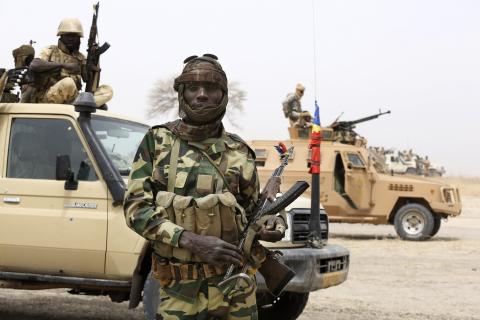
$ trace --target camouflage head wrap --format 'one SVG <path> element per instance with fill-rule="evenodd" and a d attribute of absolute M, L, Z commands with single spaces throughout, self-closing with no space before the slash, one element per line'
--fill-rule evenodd
<path fill-rule="evenodd" d="M 21 45 L 21 46 L 13 50 L 12 53 L 15 63 L 15 68 L 18 68 L 28 66 L 33 59 L 35 55 L 35 51 L 32 45 Z"/>
<path fill-rule="evenodd" d="M 174 89 L 178 92 L 179 108 L 179 117 L 188 122 L 194 123 L 202 125 L 220 121 L 223 117 L 225 113 L 228 100 L 228 90 L 227 77 L 215 55 L 209 54 L 205 54 L 200 57 L 196 56 L 192 56 L 184 60 L 185 65 L 181 75 L 176 78 L 174 82 Z M 191 108 L 186 102 L 183 96 L 185 88 L 185 84 L 193 82 L 210 82 L 219 85 L 223 93 L 223 97 L 221 101 L 218 105 L 212 105 L 199 109 Z"/>

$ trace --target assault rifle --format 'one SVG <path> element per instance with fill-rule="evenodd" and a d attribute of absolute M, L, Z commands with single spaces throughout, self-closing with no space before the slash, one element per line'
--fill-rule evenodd
<path fill-rule="evenodd" d="M 245 227 L 240 237 L 238 248 L 244 252 L 245 243 L 250 229 L 264 216 L 274 214 L 284 209 L 302 194 L 310 185 L 304 181 L 297 181 L 289 190 L 273 202 L 269 202 L 267 198 L 259 205 Z M 278 251 L 271 251 L 267 249 L 266 259 L 259 270 L 265 279 L 266 285 L 273 295 L 278 296 L 295 274 L 290 268 L 279 261 L 278 256 L 282 254 Z M 242 279 L 246 282 L 248 286 L 252 286 L 253 282 L 247 273 L 249 266 L 246 264 L 240 268 L 231 263 L 222 281 L 218 284 L 224 295 L 236 286 L 237 280 Z M 294 147 L 292 146 L 281 154 L 281 165 L 273 172 L 272 177 L 281 177 L 290 157 L 291 157 Z"/>
<path fill-rule="evenodd" d="M 338 117 L 330 126 L 334 131 L 352 131 L 355 127 L 356 124 L 372 120 L 377 118 L 382 115 L 391 113 L 391 111 L 382 112 L 379 109 L 379 113 L 371 116 L 369 116 L 355 120 L 351 121 L 338 121 Z"/>
<path fill-rule="evenodd" d="M 86 69 L 87 69 L 87 73 L 86 86 L 85 91 L 93 93 L 97 89 L 99 85 L 100 75 L 101 68 L 99 63 L 100 59 L 100 55 L 109 49 L 110 44 L 106 42 L 100 47 L 97 41 L 98 35 L 97 22 L 99 6 L 99 2 L 93 6 L 94 11 L 88 41 Z"/>

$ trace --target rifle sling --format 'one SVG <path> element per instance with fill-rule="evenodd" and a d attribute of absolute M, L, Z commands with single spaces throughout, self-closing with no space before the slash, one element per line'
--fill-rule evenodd
<path fill-rule="evenodd" d="M 178 162 L 180 147 L 181 141 L 180 143 L 180 138 L 176 137 L 173 143 L 173 144 L 170 156 L 170 162 L 168 174 L 168 180 L 167 191 L 173 193 L 175 188 L 176 176 Z"/>
<path fill-rule="evenodd" d="M 226 188 L 230 191 L 229 186 L 229 184 L 224 174 L 217 164 L 211 158 L 205 151 L 199 148 L 198 149 L 206 158 L 212 165 L 215 168 L 222 178 L 224 184 Z"/>

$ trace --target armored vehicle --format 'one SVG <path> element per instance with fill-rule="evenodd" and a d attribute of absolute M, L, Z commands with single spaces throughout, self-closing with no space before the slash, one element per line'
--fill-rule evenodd
<path fill-rule="evenodd" d="M 0 204 L 0 288 L 32 289 L 71 288 L 70 292 L 109 295 L 112 300 L 118 302 L 128 300 L 131 308 L 136 307 L 143 298 L 146 315 L 151 318 L 155 312 L 154 294 L 158 291 L 157 282 L 150 279 L 151 249 L 147 242 L 127 227 L 122 207 L 125 184 L 135 152 L 148 127 L 144 123 L 132 121 L 123 116 L 83 105 L 0 103 L 0 141 L 4 147 L 0 149 L 0 191 L 2 200 Z M 288 227 L 286 239 L 272 245 L 283 253 L 282 260 L 295 271 L 296 275 L 277 301 L 267 291 L 263 279 L 258 277 L 258 302 L 260 319 L 294 319 L 301 313 L 307 302 L 309 292 L 337 285 L 346 280 L 349 266 L 349 251 L 338 245 L 327 244 L 321 249 L 308 248 L 306 241 L 310 208 L 297 205 L 288 212 Z M 328 221 L 326 215 L 322 213 L 322 233 L 324 239 L 328 239 Z"/>
<path fill-rule="evenodd" d="M 441 219 L 460 215 L 462 206 L 458 188 L 425 178 L 401 176 L 383 173 L 369 151 L 366 147 L 365 139 L 359 139 L 356 133 L 352 136 L 350 131 L 337 131 L 334 127 L 322 128 L 320 192 L 320 200 L 328 214 L 330 221 L 335 222 L 382 224 L 393 224 L 398 235 L 404 240 L 427 240 L 437 233 L 441 225 Z M 295 155 L 285 170 L 283 185 L 288 185 L 299 179 L 308 180 L 310 176 L 307 169 L 309 162 L 308 138 L 309 134 L 307 129 L 288 128 L 292 139 L 287 142 L 295 146 Z M 249 142 L 257 154 L 257 165 L 261 181 L 266 181 L 269 172 L 277 165 L 277 160 L 269 150 L 277 141 L 265 140 L 254 140 Z"/>
<path fill-rule="evenodd" d="M 396 174 L 424 175 L 432 177 L 440 177 L 446 172 L 444 167 L 438 164 L 434 163 L 430 163 L 428 169 L 424 168 L 424 160 L 417 154 L 412 154 L 410 158 L 405 157 L 403 153 L 396 150 L 391 149 L 384 152 L 383 158 L 385 159 L 386 172 L 390 172 L 392 171 Z"/>

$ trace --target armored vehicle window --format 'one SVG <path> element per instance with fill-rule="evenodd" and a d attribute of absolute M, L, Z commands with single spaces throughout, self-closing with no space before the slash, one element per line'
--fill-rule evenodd
<path fill-rule="evenodd" d="M 12 120 L 7 167 L 7 177 L 12 178 L 43 179 L 56 180 L 56 161 L 57 155 L 68 155 L 70 158 L 71 168 L 75 174 L 75 179 L 91 181 L 97 180 L 97 177 L 86 152 L 75 130 L 70 122 L 66 120 L 60 119 L 24 118 L 16 118 Z"/>
<path fill-rule="evenodd" d="M 255 164 L 262 167 L 265 166 L 265 163 L 267 159 L 268 153 L 269 152 L 265 149 L 255 149 L 255 156 L 256 154 Z"/>
<path fill-rule="evenodd" d="M 348 153 L 347 156 L 348 162 L 351 163 L 353 167 L 362 168 L 366 167 L 364 163 L 358 154 L 354 153 Z"/>

